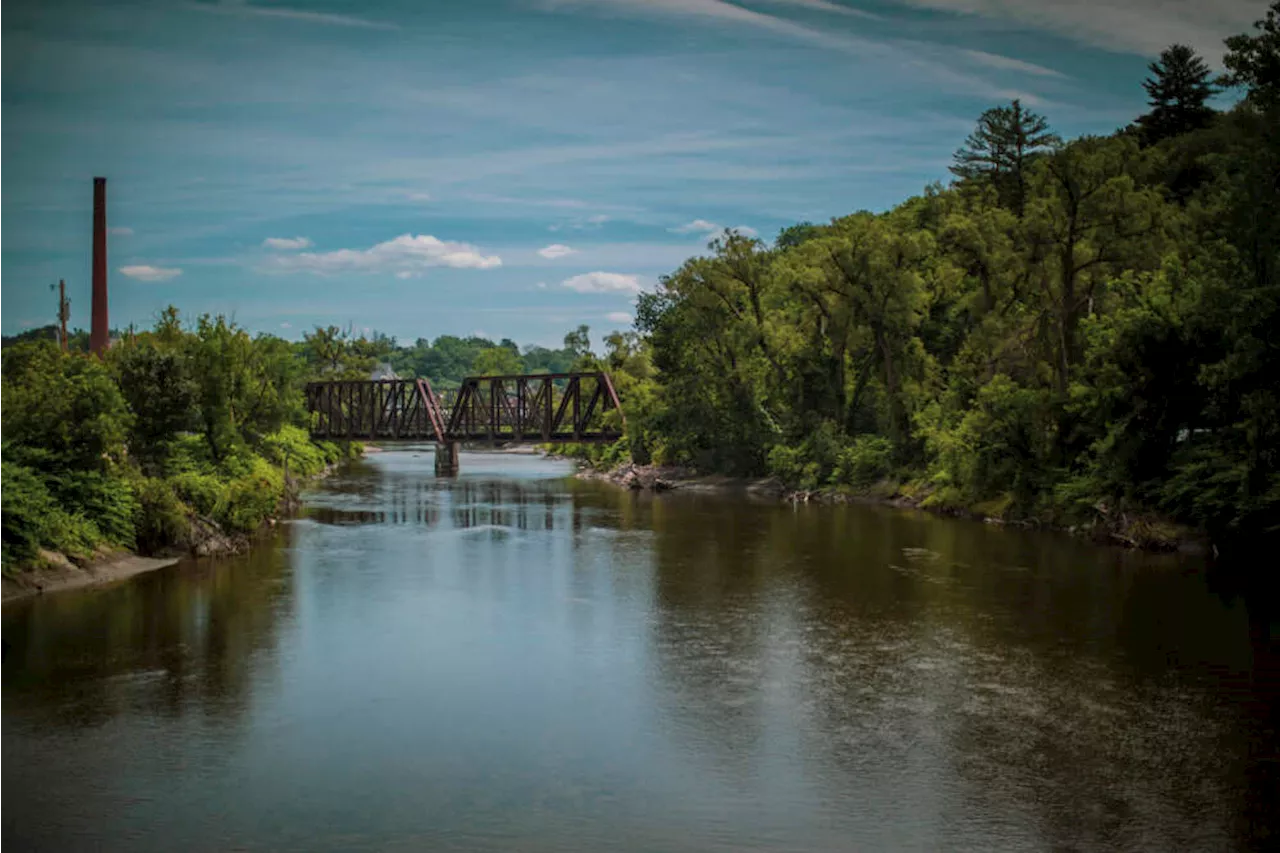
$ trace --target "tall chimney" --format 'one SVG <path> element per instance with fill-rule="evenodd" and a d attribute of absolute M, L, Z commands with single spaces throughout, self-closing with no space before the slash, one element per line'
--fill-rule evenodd
<path fill-rule="evenodd" d="M 90 345 L 91 352 L 100 356 L 106 351 L 109 343 L 106 238 L 106 202 L 105 195 L 106 177 L 94 177 L 92 277 L 92 293 Z"/>

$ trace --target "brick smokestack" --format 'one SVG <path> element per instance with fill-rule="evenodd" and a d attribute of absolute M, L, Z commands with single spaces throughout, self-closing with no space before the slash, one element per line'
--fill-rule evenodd
<path fill-rule="evenodd" d="M 108 296 L 107 282 L 106 207 L 106 177 L 94 177 L 92 274 L 92 313 L 90 339 L 90 351 L 100 356 L 105 352 L 109 344 Z"/>

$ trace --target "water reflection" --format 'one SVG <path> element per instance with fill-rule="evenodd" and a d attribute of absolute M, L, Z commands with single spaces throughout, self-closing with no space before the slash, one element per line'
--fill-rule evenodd
<path fill-rule="evenodd" d="M 235 573 L 222 572 L 216 560 L 193 561 L 178 569 L 164 570 L 104 589 L 18 601 L 4 607 L 4 638 L 11 646 L 4 663 L 4 692 L 23 695 L 23 703 L 5 704 L 6 723 L 11 714 L 29 725 L 102 726 L 120 714 L 152 714 L 171 719 L 193 713 L 225 724 L 234 722 L 245 711 L 254 680 L 268 674 L 281 622 L 289 619 L 293 600 L 290 567 L 284 549 L 290 536 L 283 530 L 249 556 L 239 560 Z M 35 719 L 21 719 L 29 710 L 39 713 Z"/>
<path fill-rule="evenodd" d="M 796 507 L 696 495 L 644 495 L 562 478 L 566 466 L 530 458 L 465 455 L 460 479 L 434 479 L 430 453 L 383 454 L 344 472 L 308 498 L 306 513 L 247 559 L 149 576 L 109 590 L 59 596 L 4 609 L 4 756 L 6 777 L 4 839 L 32 848 L 265 849 L 599 849 L 625 842 L 635 849 L 1263 849 L 1275 826 L 1277 669 L 1271 617 L 1209 592 L 1194 563 L 1089 547 L 1073 540 L 865 507 Z"/>

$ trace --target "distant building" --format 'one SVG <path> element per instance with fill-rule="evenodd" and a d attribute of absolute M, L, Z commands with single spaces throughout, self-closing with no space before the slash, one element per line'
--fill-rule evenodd
<path fill-rule="evenodd" d="M 375 381 L 392 380 L 396 380 L 400 378 L 388 363 L 381 363 L 371 372 L 370 379 Z"/>

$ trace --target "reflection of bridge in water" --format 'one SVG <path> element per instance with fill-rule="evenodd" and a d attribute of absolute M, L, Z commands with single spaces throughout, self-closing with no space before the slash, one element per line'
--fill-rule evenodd
<path fill-rule="evenodd" d="M 463 478 L 444 489 L 433 487 L 430 479 L 420 479 L 404 483 L 404 487 L 388 490 L 383 509 L 371 510 L 349 509 L 321 506 L 309 507 L 306 516 L 323 524 L 340 525 L 411 525 L 434 529 L 466 530 L 479 528 L 506 529 L 512 531 L 551 531 L 559 528 L 580 532 L 584 523 L 580 507 L 572 500 L 549 489 L 540 480 L 530 484 L 513 481 L 489 480 L 474 481 Z"/>
<path fill-rule="evenodd" d="M 329 381 L 309 383 L 306 388 L 307 407 L 314 417 L 310 436 L 320 440 L 436 441 L 436 474 L 455 475 L 458 469 L 458 445 L 462 442 L 510 443 L 610 443 L 620 438 L 625 423 L 617 394 L 606 372 L 468 377 L 449 399 L 436 394 L 427 379 L 405 380 Z"/>

